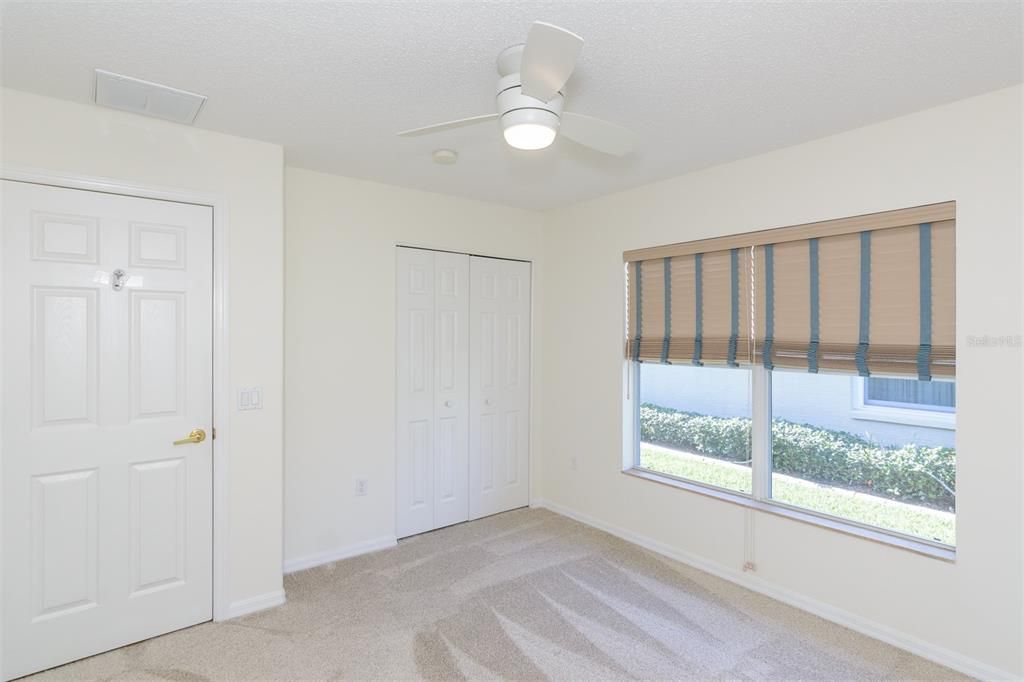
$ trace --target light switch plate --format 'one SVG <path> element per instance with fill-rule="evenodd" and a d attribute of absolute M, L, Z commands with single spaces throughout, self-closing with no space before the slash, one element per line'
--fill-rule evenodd
<path fill-rule="evenodd" d="M 248 387 L 246 388 L 239 388 L 237 392 L 237 409 L 240 411 L 262 409 L 262 387 Z"/>

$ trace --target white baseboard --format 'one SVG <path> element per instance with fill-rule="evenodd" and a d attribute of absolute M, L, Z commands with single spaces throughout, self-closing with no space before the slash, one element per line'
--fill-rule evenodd
<path fill-rule="evenodd" d="M 229 605 L 227 615 L 223 620 L 235 618 L 278 606 L 285 604 L 286 598 L 284 589 L 280 589 L 275 591 L 251 597 L 234 602 Z"/>
<path fill-rule="evenodd" d="M 283 569 L 285 574 L 291 573 L 340 560 L 396 546 L 398 540 L 393 536 L 383 536 L 327 551 L 285 560 Z"/>
<path fill-rule="evenodd" d="M 753 574 L 730 568 L 639 534 L 616 527 L 601 520 L 549 501 L 537 499 L 530 502 L 532 507 L 545 508 L 700 570 L 818 616 L 868 636 L 981 680 L 1020 680 L 1021 677 L 887 626 L 771 583 Z"/>

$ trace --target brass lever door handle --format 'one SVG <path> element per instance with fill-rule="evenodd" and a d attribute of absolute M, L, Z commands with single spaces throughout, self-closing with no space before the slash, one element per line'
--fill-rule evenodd
<path fill-rule="evenodd" d="M 206 437 L 206 432 L 202 429 L 195 429 L 184 439 L 173 441 L 174 446 L 186 444 L 197 444 L 204 441 Z"/>

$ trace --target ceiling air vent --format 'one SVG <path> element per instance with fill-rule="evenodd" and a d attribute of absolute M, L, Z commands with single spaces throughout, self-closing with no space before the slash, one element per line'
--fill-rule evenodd
<path fill-rule="evenodd" d="M 206 96 L 98 69 L 96 73 L 95 102 L 99 105 L 185 124 L 192 124 L 206 100 Z"/>

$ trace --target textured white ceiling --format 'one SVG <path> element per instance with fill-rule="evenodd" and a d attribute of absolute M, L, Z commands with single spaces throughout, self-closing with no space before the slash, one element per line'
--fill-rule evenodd
<path fill-rule="evenodd" d="M 196 124 L 201 127 L 284 144 L 289 165 L 531 208 L 552 207 L 830 134 L 1020 82 L 1022 78 L 1022 6 L 1020 2 L 610 2 L 3 2 L 3 85 L 81 102 L 91 102 L 94 68 L 101 68 L 209 95 Z M 398 130 L 494 111 L 495 55 L 507 45 L 522 41 L 533 19 L 566 26 L 586 39 L 583 56 L 567 89 L 567 108 L 630 126 L 641 135 L 639 153 L 624 159 L 610 159 L 561 139 L 543 152 L 516 152 L 504 146 L 496 123 L 420 138 L 398 139 Z M 429 152 L 444 146 L 460 151 L 455 166 L 434 165 Z"/>

